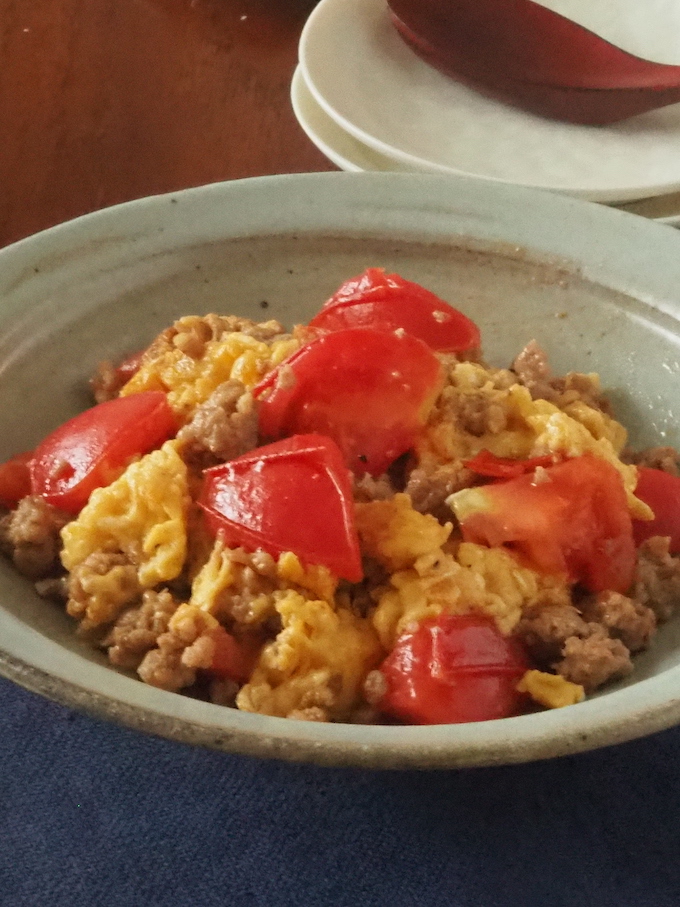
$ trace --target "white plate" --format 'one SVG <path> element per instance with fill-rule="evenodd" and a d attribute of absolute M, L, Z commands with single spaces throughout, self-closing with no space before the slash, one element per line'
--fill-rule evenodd
<path fill-rule="evenodd" d="M 409 167 L 372 149 L 341 128 L 323 109 L 316 101 L 306 83 L 299 65 L 295 71 L 291 85 L 291 103 L 298 122 L 311 141 L 340 169 L 350 172 L 377 171 L 409 171 Z"/>
<path fill-rule="evenodd" d="M 409 172 L 409 167 L 372 149 L 341 128 L 316 101 L 307 85 L 299 65 L 295 70 L 291 85 L 291 101 L 294 112 L 302 128 L 310 139 L 337 167 L 348 172 L 386 171 Z M 680 192 L 667 195 L 654 197 L 627 203 L 621 207 L 630 212 L 676 226 L 680 226 Z"/>
<path fill-rule="evenodd" d="M 314 99 L 342 129 L 375 151 L 413 169 L 467 174 L 489 180 L 542 188 L 604 202 L 623 202 L 680 190 L 680 104 L 650 112 L 607 127 L 578 126 L 541 118 L 488 99 L 444 76 L 418 58 L 401 39 L 390 22 L 386 0 L 321 0 L 305 24 L 299 46 L 300 66 Z"/>

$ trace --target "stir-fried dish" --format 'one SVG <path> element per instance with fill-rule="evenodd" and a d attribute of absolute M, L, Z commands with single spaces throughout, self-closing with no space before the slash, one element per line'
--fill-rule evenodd
<path fill-rule="evenodd" d="M 632 452 L 594 373 L 553 376 L 542 349 L 532 340 L 507 367 L 491 367 L 482 358 L 480 332 L 471 320 L 423 287 L 374 267 L 343 284 L 310 322 L 287 331 L 280 323 L 213 314 L 180 318 L 142 351 L 117 364 L 103 363 L 91 382 L 96 403 L 0 467 L 1 547 L 42 596 L 63 602 L 83 639 L 106 652 L 111 663 L 156 687 L 267 715 L 319 721 L 426 724 L 478 721 L 578 703 L 589 693 L 633 671 L 632 655 L 648 646 L 660 622 L 669 618 L 680 598 L 680 457 L 671 447 Z"/>

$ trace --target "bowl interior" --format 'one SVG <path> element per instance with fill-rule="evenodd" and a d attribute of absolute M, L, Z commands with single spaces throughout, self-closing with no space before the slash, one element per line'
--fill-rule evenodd
<path fill-rule="evenodd" d="M 506 240 L 500 222 L 475 231 L 462 214 L 459 230 L 428 232 L 386 224 L 382 230 L 320 226 L 300 232 L 295 226 L 231 235 L 218 227 L 211 236 L 162 239 L 165 221 L 175 216 L 168 201 L 152 202 L 154 242 L 137 245 L 129 235 L 105 242 L 106 216 L 55 244 L 44 237 L 6 256 L 4 304 L 0 309 L 0 459 L 32 447 L 46 432 L 90 403 L 86 382 L 101 359 L 117 359 L 146 345 L 154 335 L 181 315 L 212 312 L 242 314 L 261 321 L 274 317 L 287 325 L 307 320 L 343 280 L 369 266 L 380 266 L 422 283 L 478 321 L 487 361 L 506 366 L 529 339 L 536 339 L 547 351 L 556 374 L 571 370 L 599 372 L 633 445 L 680 444 L 678 377 L 680 370 L 680 328 L 668 304 L 664 314 L 639 292 L 621 292 L 609 280 L 583 276 L 583 262 Z M 71 704 L 171 736 L 233 750 L 333 762 L 384 765 L 446 765 L 514 761 L 612 742 L 678 720 L 666 711 L 653 727 L 623 729 L 617 722 L 628 689 L 653 683 L 680 665 L 680 620 L 665 624 L 650 650 L 637 658 L 633 677 L 571 710 L 568 719 L 554 713 L 487 723 L 488 728 L 418 729 L 329 727 L 320 729 L 300 728 L 301 723 L 246 715 L 149 688 L 113 668 L 74 633 L 74 624 L 58 606 L 43 600 L 4 560 L 0 560 L 0 670 L 21 682 Z M 566 216 L 595 206 L 545 197 Z M 605 225 L 633 224 L 634 216 L 604 210 Z M 518 748 L 507 741 L 515 727 L 535 744 Z M 596 722 L 580 742 L 574 735 L 581 718 Z M 654 236 L 667 243 L 666 228 L 647 224 Z M 596 730 L 611 701 L 605 737 Z"/>

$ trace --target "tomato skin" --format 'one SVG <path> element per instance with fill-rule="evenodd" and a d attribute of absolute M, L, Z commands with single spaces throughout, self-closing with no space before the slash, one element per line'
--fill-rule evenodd
<path fill-rule="evenodd" d="M 520 712 L 525 698 L 515 688 L 528 667 L 526 654 L 518 641 L 502 635 L 491 618 L 477 614 L 460 615 L 441 615 L 436 619 L 423 622 L 414 631 L 403 634 L 380 668 L 387 682 L 387 691 L 378 706 L 387 714 L 412 724 L 445 724 L 481 721 L 507 717 Z"/>
<path fill-rule="evenodd" d="M 345 282 L 325 304 L 320 311 L 310 322 L 310 326 L 329 332 L 354 327 L 382 327 L 388 330 L 402 329 L 423 341 L 435 351 L 460 352 L 479 347 L 481 342 L 479 329 L 473 321 L 425 288 L 396 274 L 388 274 L 378 268 L 369 268 L 364 273 Z"/>
<path fill-rule="evenodd" d="M 363 577 L 350 477 L 337 445 L 328 437 L 310 434 L 295 436 L 257 449 L 241 457 L 206 470 L 199 504 L 205 513 L 208 527 L 215 535 L 221 533 L 228 547 L 241 546 L 251 551 L 261 548 L 274 557 L 291 550 L 306 565 L 325 565 L 333 574 L 356 583 Z"/>
<path fill-rule="evenodd" d="M 27 451 L 14 456 L 0 465 L 0 504 L 10 509 L 16 506 L 22 498 L 31 493 L 30 464 L 33 457 L 33 451 Z"/>
<path fill-rule="evenodd" d="M 165 394 L 159 391 L 150 391 L 106 401 L 82 412 L 62 425 L 49 435 L 37 446 L 30 464 L 31 492 L 41 496 L 49 503 L 69 513 L 76 514 L 82 509 L 94 489 L 111 483 L 133 457 L 147 453 L 158 447 L 177 431 L 176 421 Z"/>
<path fill-rule="evenodd" d="M 497 456 L 487 449 L 483 449 L 471 459 L 464 461 L 463 465 L 481 476 L 496 478 L 514 478 L 533 471 L 539 467 L 546 467 L 554 465 L 555 459 L 553 455 L 549 455 L 525 459 L 516 459 Z"/>
<path fill-rule="evenodd" d="M 260 403 L 259 416 L 260 432 L 266 438 L 275 439 L 292 434 L 317 433 L 333 438 L 343 453 L 347 466 L 357 474 L 380 475 L 397 458 L 411 448 L 422 429 L 442 381 L 442 368 L 434 353 L 421 341 L 407 334 L 354 328 L 323 335 L 305 345 L 267 376 L 253 391 Z"/>
<path fill-rule="evenodd" d="M 622 480 L 616 469 L 605 460 L 586 454 L 545 469 L 544 480 L 536 484 L 532 473 L 467 490 L 451 496 L 453 508 L 460 521 L 464 539 L 493 547 L 507 545 L 532 567 L 542 572 L 555 574 L 566 573 L 572 582 L 579 582 L 592 591 L 612 590 L 625 593 L 632 583 L 636 558 L 632 530 L 632 524 Z"/>
<path fill-rule="evenodd" d="M 651 507 L 655 517 L 653 521 L 633 520 L 633 528 L 635 541 L 638 546 L 645 540 L 653 536 L 670 537 L 669 551 L 674 554 L 680 553 L 680 478 L 658 469 L 647 467 L 638 467 L 638 483 L 634 494 Z"/>
<path fill-rule="evenodd" d="M 222 679 L 227 679 L 240 683 L 244 683 L 249 679 L 257 661 L 259 646 L 238 640 L 221 626 L 213 630 L 211 634 L 215 643 L 215 650 L 210 670 L 213 674 Z"/>

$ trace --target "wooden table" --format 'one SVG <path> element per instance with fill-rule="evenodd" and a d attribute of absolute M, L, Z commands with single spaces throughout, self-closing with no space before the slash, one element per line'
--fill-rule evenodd
<path fill-rule="evenodd" d="M 75 216 L 129 199 L 222 180 L 275 173 L 331 170 L 335 167 L 315 148 L 298 125 L 290 106 L 289 91 L 300 31 L 316 0 L 0 0 L 0 246 Z"/>

